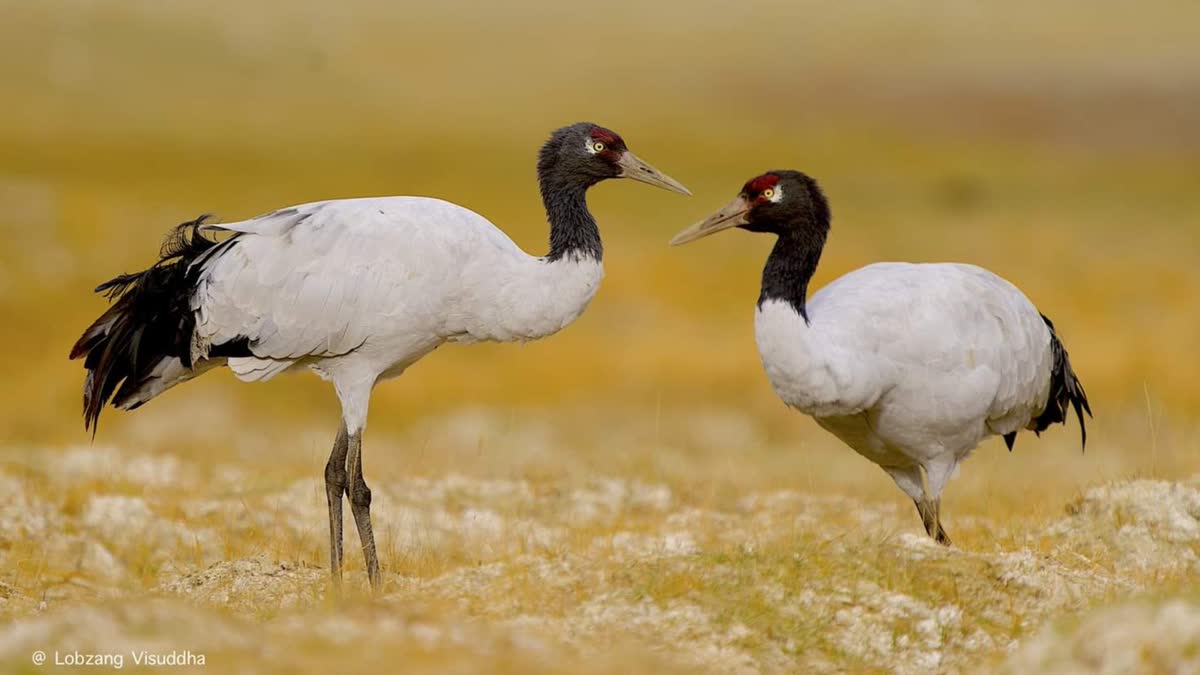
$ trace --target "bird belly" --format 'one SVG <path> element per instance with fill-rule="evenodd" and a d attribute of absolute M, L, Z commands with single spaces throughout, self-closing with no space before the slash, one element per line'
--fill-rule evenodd
<path fill-rule="evenodd" d="M 947 448 L 972 447 L 987 435 L 988 410 L 995 396 L 999 378 L 993 370 L 983 367 L 955 372 L 941 372 L 918 366 L 911 366 L 902 370 L 904 375 L 879 403 L 877 421 L 881 430 L 912 443 L 939 444 Z"/>
<path fill-rule="evenodd" d="M 813 417 L 820 426 L 831 433 L 860 455 L 885 469 L 903 469 L 916 466 L 928 467 L 941 464 L 956 465 L 970 455 L 978 443 L 978 434 L 965 429 L 957 433 L 948 434 L 944 439 L 935 432 L 928 430 L 915 430 L 907 425 L 896 426 L 874 409 L 856 415 L 824 417 Z"/>
<path fill-rule="evenodd" d="M 867 412 L 854 415 L 815 417 L 813 418 L 821 427 L 835 436 L 852 449 L 865 458 L 880 466 L 887 467 L 910 467 L 916 460 L 887 442 L 875 432 Z"/>
<path fill-rule="evenodd" d="M 863 456 L 884 467 L 925 466 L 952 460 L 955 464 L 968 456 L 978 443 L 992 433 L 987 424 L 987 407 L 995 386 L 995 374 L 985 368 L 953 374 L 940 374 L 926 368 L 896 366 L 890 384 L 876 400 L 856 414 L 842 415 L 814 415 L 818 423 Z"/>
<path fill-rule="evenodd" d="M 366 371 L 377 373 L 377 380 L 391 379 L 399 376 L 409 367 L 442 345 L 446 340 L 429 333 L 410 333 L 389 336 L 381 339 L 369 340 L 359 348 L 344 357 L 362 365 Z"/>

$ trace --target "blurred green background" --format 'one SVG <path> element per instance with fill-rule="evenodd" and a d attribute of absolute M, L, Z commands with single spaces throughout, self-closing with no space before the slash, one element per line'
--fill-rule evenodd
<path fill-rule="evenodd" d="M 153 262 L 160 238 L 173 224 L 209 211 L 233 221 L 285 205 L 338 197 L 407 193 L 442 197 L 479 211 L 534 254 L 546 250 L 547 230 L 534 182 L 535 152 L 552 128 L 578 120 L 593 120 L 619 131 L 635 151 L 694 190 L 691 200 L 619 181 L 596 188 L 590 202 L 605 237 L 607 278 L 587 314 L 563 333 L 538 344 L 448 347 L 376 391 L 370 424 L 373 433 L 419 435 L 471 407 L 496 411 L 516 429 L 545 422 L 585 445 L 599 428 L 644 425 L 629 453 L 650 453 L 674 433 L 664 418 L 695 425 L 724 410 L 747 415 L 773 445 L 791 445 L 824 435 L 777 402 L 760 368 L 752 336 L 752 310 L 768 239 L 737 234 L 678 250 L 665 246 L 671 234 L 725 202 L 747 178 L 771 168 L 800 168 L 822 180 L 834 208 L 834 228 L 816 284 L 876 260 L 969 260 L 1016 282 L 1056 323 L 1098 412 L 1092 436 L 1136 456 L 1169 435 L 1195 448 L 1200 366 L 1200 4 L 1193 1 L 920 3 L 716 2 L 495 3 L 140 1 L 0 1 L 0 319 L 2 323 L 0 426 L 8 443 L 31 447 L 86 442 L 78 410 L 82 368 L 65 360 L 71 341 L 106 306 L 92 286 Z M 134 415 L 106 414 L 98 437 L 106 442 L 213 452 L 235 441 L 251 456 L 292 439 L 296 428 L 317 435 L 303 450 L 318 462 L 336 426 L 336 400 L 326 384 L 306 374 L 251 387 L 222 372 L 174 391 Z M 1064 452 L 1078 440 L 1072 429 L 1052 436 Z"/>

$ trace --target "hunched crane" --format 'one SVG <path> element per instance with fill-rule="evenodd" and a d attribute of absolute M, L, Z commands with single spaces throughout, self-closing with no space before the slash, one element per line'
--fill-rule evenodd
<path fill-rule="evenodd" d="M 1081 443 L 1086 444 L 1083 410 L 1091 414 L 1087 398 L 1052 324 L 1013 284 L 982 268 L 965 264 L 876 263 L 846 274 L 807 298 L 808 286 L 820 258 L 830 226 L 829 204 L 815 180 L 798 171 L 776 170 L 751 179 L 731 203 L 671 239 L 676 246 L 734 227 L 778 236 L 765 265 L 755 319 L 756 342 L 771 385 L 785 403 L 810 416 L 861 455 L 883 468 L 915 503 L 927 533 L 942 545 L 951 544 L 940 518 L 940 494 L 959 463 L 986 437 L 1001 434 L 1011 452 L 1018 430 L 1027 428 L 1039 434 L 1052 423 L 1064 423 L 1071 404 L 1081 424 Z"/>
<path fill-rule="evenodd" d="M 342 407 L 342 423 L 324 472 L 330 523 L 330 561 L 333 584 L 340 587 L 342 563 L 342 495 L 347 495 L 360 537 L 371 587 L 378 589 L 380 577 L 370 516 L 371 493 L 362 477 L 361 444 L 370 394 L 377 381 L 395 376 L 445 342 L 528 341 L 551 335 L 577 319 L 592 298 L 603 276 L 601 236 L 584 198 L 589 187 L 608 178 L 627 178 L 690 195 L 682 185 L 636 157 L 617 133 L 592 123 L 578 123 L 555 131 L 539 152 L 537 176 L 550 227 L 550 253 L 531 257 L 484 217 L 447 201 L 422 197 L 381 197 L 317 202 L 277 210 L 249 220 L 215 225 L 202 218 L 178 226 L 164 243 L 159 261 L 144 271 L 116 277 L 95 289 L 116 301 L 80 336 L 69 357 L 85 359 L 84 424 L 94 429 L 105 403 L 131 411 L 173 386 L 225 364 L 243 381 L 267 380 L 283 371 L 306 367 L 332 382 Z M 203 235 L 213 229 L 233 234 L 221 241 Z"/>

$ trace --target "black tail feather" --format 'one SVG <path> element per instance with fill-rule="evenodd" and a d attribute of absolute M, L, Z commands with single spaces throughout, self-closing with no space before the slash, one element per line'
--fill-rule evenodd
<path fill-rule="evenodd" d="M 158 362 L 167 357 L 179 358 L 191 368 L 191 336 L 196 322 L 188 303 L 199 271 L 190 269 L 191 263 L 220 243 L 202 235 L 200 229 L 209 216 L 205 215 L 175 227 L 164 241 L 158 262 L 141 272 L 121 275 L 98 286 L 96 292 L 105 294 L 114 303 L 81 336 L 70 352 L 70 359 L 84 358 L 84 365 L 88 373 L 84 383 L 83 412 L 85 427 L 95 432 L 101 410 L 108 401 L 134 392 Z"/>
<path fill-rule="evenodd" d="M 1044 315 L 1041 316 L 1050 332 L 1053 357 L 1050 392 L 1046 408 L 1035 421 L 1034 431 L 1039 434 L 1052 424 L 1059 423 L 1065 424 L 1069 408 L 1073 407 L 1081 428 L 1081 448 L 1085 448 L 1087 435 L 1083 412 L 1087 412 L 1088 418 L 1093 415 L 1085 392 L 1070 363 L 1068 354 L 1057 335 L 1052 321 Z"/>

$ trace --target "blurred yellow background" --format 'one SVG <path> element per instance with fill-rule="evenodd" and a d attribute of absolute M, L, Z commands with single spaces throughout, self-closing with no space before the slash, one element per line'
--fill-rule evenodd
<path fill-rule="evenodd" d="M 106 306 L 92 286 L 152 262 L 161 236 L 174 224 L 208 211 L 230 221 L 286 205 L 330 198 L 387 194 L 437 195 L 481 212 L 532 253 L 546 250 L 547 231 L 532 172 L 536 150 L 552 128 L 585 118 L 619 130 L 635 151 L 694 190 L 691 200 L 619 181 L 596 188 L 590 202 L 605 237 L 607 280 L 586 315 L 560 335 L 536 344 L 447 347 L 376 391 L 370 422 L 373 437 L 399 439 L 396 453 L 367 452 L 372 466 L 412 471 L 411 454 L 439 454 L 428 440 L 477 408 L 504 422 L 461 444 L 475 449 L 456 461 L 464 470 L 503 471 L 511 459 L 489 452 L 498 432 L 550 425 L 565 457 L 620 428 L 633 429 L 594 460 L 654 464 L 656 448 L 678 445 L 685 460 L 698 428 L 725 415 L 753 430 L 710 445 L 719 462 L 737 463 L 750 446 L 774 448 L 762 458 L 831 439 L 777 402 L 760 368 L 750 325 L 759 274 L 770 241 L 740 233 L 678 251 L 664 245 L 671 234 L 725 202 L 748 177 L 770 168 L 801 168 L 822 180 L 834 208 L 834 229 L 816 283 L 876 260 L 967 261 L 988 267 L 1019 285 L 1057 325 L 1098 413 L 1091 434 L 1100 452 L 1142 457 L 1152 443 L 1196 444 L 1200 362 L 1200 53 L 1194 40 L 1200 9 L 1196 2 L 1010 2 L 928 6 L 923 3 L 677 2 L 532 3 L 41 1 L 0 4 L 0 194 L 4 247 L 0 252 L 1 422 L 7 444 L 30 448 L 87 442 L 78 413 L 82 367 L 65 359 L 72 340 Z M 224 371 L 171 392 L 135 414 L 105 413 L 98 440 L 156 451 L 236 452 L 264 460 L 305 431 L 301 453 L 317 467 L 336 426 L 337 402 L 326 384 L 308 375 L 243 386 Z M 1076 453 L 1077 431 L 1055 429 L 1038 449 L 1023 441 L 1019 454 Z M 767 465 L 760 476 L 787 483 Z"/>
<path fill-rule="evenodd" d="M 1129 597 L 1194 598 L 1200 450 L 1200 4 L 1193 0 L 968 2 L 466 2 L 154 0 L 0 0 L 0 622 L 0 664 L 27 669 L 32 649 L 115 649 L 126 644 L 209 651 L 216 672 L 381 672 L 645 672 L 666 661 L 683 672 L 979 671 L 1010 654 L 1055 617 Z M 221 370 L 172 391 L 132 414 L 106 411 L 94 444 L 81 426 L 81 363 L 66 360 L 71 343 L 107 305 L 91 288 L 154 262 L 161 237 L 175 224 L 207 212 L 234 221 L 287 205 L 340 197 L 413 194 L 446 198 L 482 213 L 532 254 L 547 250 L 548 233 L 533 173 L 537 150 L 553 128 L 584 119 L 618 130 L 635 152 L 695 191 L 690 199 L 619 180 L 599 185 L 589 200 L 605 241 L 607 278 L 586 314 L 560 334 L 531 345 L 447 346 L 376 390 L 363 452 L 385 579 L 383 596 L 362 602 L 365 582 L 353 528 L 346 529 L 347 602 L 329 601 L 323 468 L 339 419 L 331 387 L 308 373 L 247 386 Z M 992 439 L 948 486 L 942 515 L 958 547 L 942 550 L 926 541 L 915 511 L 887 476 L 776 399 L 760 367 L 751 321 L 769 238 L 736 233 L 673 250 L 669 236 L 729 200 L 747 178 L 773 168 L 800 168 L 821 180 L 834 208 L 833 231 L 813 288 L 874 260 L 968 261 L 1011 279 L 1055 322 L 1096 411 L 1083 455 L 1075 420 L 1006 451 Z M 1087 661 L 1090 648 L 1157 658 L 1154 649 L 1123 645 L 1162 624 L 1131 618 L 1132 631 L 1101 617 L 1119 639 L 1060 640 L 1064 652 Z"/>

